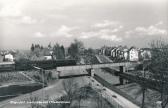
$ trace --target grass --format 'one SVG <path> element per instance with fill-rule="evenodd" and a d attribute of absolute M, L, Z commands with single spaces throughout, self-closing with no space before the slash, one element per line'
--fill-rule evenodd
<path fill-rule="evenodd" d="M 30 77 L 37 82 L 43 82 L 43 78 L 42 76 L 43 74 L 39 72 L 41 71 L 35 70 L 31 70 L 29 71 L 24 71 L 24 74 L 28 75 Z M 56 70 L 54 70 L 54 69 L 52 70 L 45 70 L 44 77 L 44 82 L 46 83 L 50 83 L 48 82 L 52 79 L 51 72 Z"/>
<path fill-rule="evenodd" d="M 0 73 L 0 85 L 4 85 L 10 83 L 18 82 L 31 81 L 23 75 L 18 72 L 2 72 L 4 73 Z"/>
<path fill-rule="evenodd" d="M 95 71 L 95 75 L 96 73 L 97 75 L 102 77 L 104 79 L 111 84 L 119 84 L 119 78 L 116 76 L 112 75 L 109 73 L 104 71 L 103 73 L 103 70 L 99 69 L 96 69 Z"/>
<path fill-rule="evenodd" d="M 96 55 L 86 55 L 81 57 L 84 59 L 84 63 L 87 64 L 98 64 L 99 62 L 95 56 Z"/>
<path fill-rule="evenodd" d="M 142 87 L 135 83 L 132 83 L 130 84 L 118 86 L 119 89 L 126 93 L 137 101 L 141 103 L 142 101 L 142 92 L 143 94 L 142 89 Z M 148 89 L 147 89 L 145 93 L 145 104 L 146 108 L 154 108 L 156 104 L 156 101 L 160 100 L 160 93 L 156 91 Z"/>
<path fill-rule="evenodd" d="M 77 78 L 67 79 L 61 80 L 62 84 L 60 82 L 60 84 L 54 91 L 48 90 L 48 91 L 46 95 L 48 95 L 46 99 L 47 102 L 47 100 L 54 101 L 70 101 L 70 104 L 58 104 L 51 103 L 39 105 L 32 105 L 34 106 L 36 106 L 32 108 L 115 108 L 112 105 L 106 101 L 98 92 L 93 89 L 92 88 L 89 84 L 85 78 L 86 77 L 80 77 L 82 78 Z M 71 80 L 75 85 L 77 84 L 76 88 L 74 89 L 73 87 L 73 91 L 70 100 L 69 95 L 68 93 L 65 93 L 58 98 L 50 98 L 54 95 L 57 94 L 58 97 L 57 91 L 58 93 L 59 91 L 59 90 L 63 92 L 65 88 L 64 89 L 63 85 L 64 87 L 63 82 L 71 82 L 69 81 Z M 41 98 L 40 97 L 36 97 L 32 95 L 33 96 L 32 99 L 37 101 L 39 100 L 40 102 Z M 68 83 L 67 87 L 70 84 Z M 70 88 L 72 87 L 70 86 L 69 86 Z M 31 108 L 33 107 L 31 105 Z M 26 108 L 28 107 L 23 107 Z"/>
<path fill-rule="evenodd" d="M 50 104 L 45 107 L 47 108 L 81 108 L 85 107 L 86 108 L 115 108 L 103 98 L 94 90 L 89 86 L 87 85 L 85 86 L 80 88 L 75 91 L 74 92 L 71 103 L 69 104 Z M 65 94 L 64 96 L 57 100 L 55 101 L 69 101 L 68 98 L 67 94 L 66 96 Z"/>

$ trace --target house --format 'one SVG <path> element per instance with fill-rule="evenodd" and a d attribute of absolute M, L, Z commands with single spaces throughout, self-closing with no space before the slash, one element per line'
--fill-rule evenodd
<path fill-rule="evenodd" d="M 128 60 L 129 58 L 129 53 L 127 48 L 123 49 L 123 56 L 124 60 Z"/>
<path fill-rule="evenodd" d="M 111 47 L 106 47 L 105 54 L 107 56 L 111 56 Z"/>
<path fill-rule="evenodd" d="M 56 59 L 53 55 L 53 51 L 49 49 L 47 49 L 45 48 L 43 52 L 43 60 L 49 60 Z"/>
<path fill-rule="evenodd" d="M 129 60 L 130 61 L 139 61 L 139 50 L 137 48 L 133 47 L 132 47 L 128 50 L 128 54 L 129 58 L 128 56 Z"/>
<path fill-rule="evenodd" d="M 52 56 L 50 55 L 48 56 L 44 56 L 44 60 L 52 60 Z"/>
<path fill-rule="evenodd" d="M 14 59 L 13 55 L 9 53 L 9 54 L 4 55 L 4 61 L 14 62 L 12 61 L 14 61 Z"/>
<path fill-rule="evenodd" d="M 117 55 L 118 59 L 124 59 L 124 47 L 120 46 L 115 50 L 117 51 Z"/>
<path fill-rule="evenodd" d="M 111 50 L 111 57 L 113 58 L 120 59 L 124 59 L 124 51 L 125 47 L 119 46 L 117 47 L 113 47 Z"/>
<path fill-rule="evenodd" d="M 106 47 L 107 46 L 103 46 L 100 50 L 100 54 L 105 55 Z"/>
<path fill-rule="evenodd" d="M 117 56 L 116 51 L 117 47 L 112 47 L 114 48 L 111 48 L 110 54 L 111 52 L 111 57 L 114 58 Z"/>
<path fill-rule="evenodd" d="M 103 46 L 100 50 L 100 52 L 101 54 L 106 56 L 110 56 L 110 53 L 111 47 Z"/>

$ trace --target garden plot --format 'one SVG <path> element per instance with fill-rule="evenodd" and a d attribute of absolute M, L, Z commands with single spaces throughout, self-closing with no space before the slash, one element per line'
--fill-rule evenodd
<path fill-rule="evenodd" d="M 31 80 L 27 78 L 27 77 L 22 74 L 18 72 L 2 72 L 4 73 L 0 73 L 0 84 L 1 86 L 8 85 L 16 84 L 20 82 L 26 82 L 31 81 Z"/>

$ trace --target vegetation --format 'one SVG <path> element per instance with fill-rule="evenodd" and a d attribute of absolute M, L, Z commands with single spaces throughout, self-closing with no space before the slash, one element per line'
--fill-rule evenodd
<path fill-rule="evenodd" d="M 161 88 L 162 86 L 161 91 L 162 89 L 161 94 L 161 101 L 165 103 L 166 102 L 167 104 L 168 100 L 167 98 L 165 101 L 166 96 L 165 98 L 165 94 L 167 94 L 168 93 L 168 89 L 166 85 L 167 85 L 168 77 L 168 45 L 165 41 L 161 40 L 157 40 L 159 41 L 153 41 L 151 44 L 152 52 L 152 56 L 151 61 L 149 65 L 150 73 L 151 71 L 153 75 L 153 79 L 154 78 L 159 81 L 160 81 L 160 85 L 162 85 Z M 165 108 L 165 106 L 166 105 L 162 104 L 162 108 Z"/>
<path fill-rule="evenodd" d="M 73 43 L 71 43 L 71 44 L 68 48 L 68 53 L 70 56 L 72 58 L 78 61 L 80 60 L 80 55 L 83 54 L 84 48 L 84 44 L 80 41 L 76 39 L 75 39 Z"/>
<path fill-rule="evenodd" d="M 59 44 L 55 44 L 53 48 L 53 54 L 56 58 L 57 59 L 65 59 L 65 50 L 63 45 L 60 46 Z"/>
<path fill-rule="evenodd" d="M 151 72 L 153 73 L 156 79 L 162 80 L 164 75 L 163 75 L 164 73 L 166 77 L 168 73 L 167 71 L 168 69 L 168 43 L 167 45 L 164 41 L 158 40 L 160 41 L 156 41 L 152 42 L 151 46 L 152 50 L 152 57 L 150 65 Z M 168 78 L 167 76 L 166 80 Z"/>
<path fill-rule="evenodd" d="M 26 81 L 30 81 L 30 80 L 18 72 L 2 72 L 4 73 L 0 73 L 0 85 L 7 84 L 8 83 L 21 82 Z"/>
<path fill-rule="evenodd" d="M 79 87 L 79 86 L 75 80 L 76 79 L 68 79 L 63 81 L 63 85 L 64 89 L 67 94 L 63 96 L 58 99 L 53 100 L 51 101 L 55 101 L 60 102 L 58 101 L 71 102 L 69 103 L 64 103 L 60 104 L 50 103 L 43 105 L 37 104 L 33 104 L 32 103 L 31 108 L 84 108 L 82 107 L 89 108 L 114 108 L 111 104 L 106 101 L 98 92 L 92 89 L 91 85 L 86 85 L 82 87 Z M 31 97 L 30 100 L 35 101 L 41 100 L 37 97 Z M 47 100 L 45 101 L 50 101 L 49 97 L 45 99 Z"/>
<path fill-rule="evenodd" d="M 43 74 L 38 71 L 37 71 L 31 70 L 33 71 L 27 71 L 23 73 L 27 75 L 28 75 L 28 76 L 37 82 L 39 82 L 43 83 L 44 81 L 44 84 L 48 84 L 51 79 L 52 81 L 51 72 L 52 71 L 45 71 Z M 43 75 L 44 73 L 44 80 L 43 78 L 42 74 Z"/>

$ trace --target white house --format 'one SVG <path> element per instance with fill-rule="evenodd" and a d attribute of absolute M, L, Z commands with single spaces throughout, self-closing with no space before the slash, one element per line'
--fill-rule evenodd
<path fill-rule="evenodd" d="M 124 55 L 124 60 L 128 60 L 129 58 L 129 54 L 128 49 L 125 48 L 123 51 L 124 52 L 123 57 Z"/>
<path fill-rule="evenodd" d="M 44 56 L 44 60 L 52 60 L 52 56 Z"/>
<path fill-rule="evenodd" d="M 118 48 L 115 47 L 113 48 L 112 48 L 110 52 L 112 54 L 109 54 L 113 57 L 116 57 L 116 49 Z"/>
<path fill-rule="evenodd" d="M 132 47 L 128 50 L 129 56 L 129 61 L 138 61 L 139 59 L 139 52 L 137 48 L 133 47 Z"/>
<path fill-rule="evenodd" d="M 4 61 L 8 61 L 13 62 L 14 60 L 14 59 L 13 55 L 9 53 L 10 54 L 6 54 L 4 57 Z"/>

